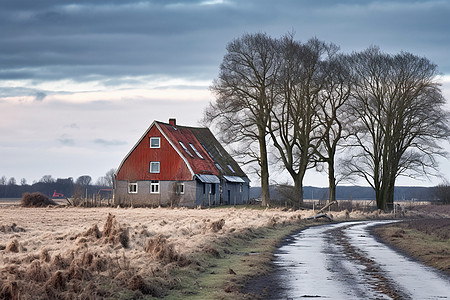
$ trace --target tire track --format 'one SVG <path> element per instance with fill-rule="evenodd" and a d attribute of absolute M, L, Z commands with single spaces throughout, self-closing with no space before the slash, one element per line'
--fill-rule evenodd
<path fill-rule="evenodd" d="M 410 297 L 394 286 L 391 280 L 385 276 L 379 265 L 373 260 L 367 257 L 367 255 L 352 245 L 351 244 L 348 238 L 343 231 L 353 225 L 328 230 L 330 241 L 342 247 L 344 253 L 347 257 L 347 259 L 353 262 L 364 266 L 363 270 L 364 274 L 367 279 L 367 284 L 371 286 L 372 289 L 385 295 L 395 300 L 406 299 L 410 299 Z"/>

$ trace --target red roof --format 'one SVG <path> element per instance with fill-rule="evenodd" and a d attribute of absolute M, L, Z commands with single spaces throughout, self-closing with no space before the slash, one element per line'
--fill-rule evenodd
<path fill-rule="evenodd" d="M 208 128 L 189 127 L 176 125 L 176 120 L 170 119 L 169 124 L 157 121 L 154 121 L 144 134 L 125 157 L 116 172 L 116 176 L 122 178 L 132 178 L 134 180 L 169 180 L 167 179 L 161 179 L 161 174 L 149 173 L 147 167 L 142 167 L 153 159 L 162 159 L 165 165 L 165 176 L 183 178 L 196 175 L 206 175 L 247 177 L 236 162 L 227 152 L 217 140 Z M 149 151 L 149 143 L 148 138 L 151 131 L 154 136 L 158 136 L 157 131 L 167 144 L 161 143 L 161 147 L 170 147 L 173 151 L 171 154 L 168 148 L 164 150 L 168 157 L 161 156 L 161 152 Z M 175 161 L 170 156 L 176 153 L 180 160 L 179 162 Z M 180 168 L 178 163 L 183 161 L 186 165 L 186 169 Z"/>
<path fill-rule="evenodd" d="M 189 127 L 179 126 L 172 126 L 172 125 L 160 122 L 156 122 L 163 132 L 163 134 L 167 136 L 168 140 L 172 142 L 173 146 L 177 148 L 179 153 L 183 156 L 190 166 L 195 174 L 203 174 L 220 175 L 214 161 L 205 150 Z"/>

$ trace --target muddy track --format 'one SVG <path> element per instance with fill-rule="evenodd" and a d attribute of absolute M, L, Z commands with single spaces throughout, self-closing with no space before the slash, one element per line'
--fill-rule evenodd
<path fill-rule="evenodd" d="M 367 279 L 367 283 L 375 290 L 388 296 L 393 299 L 407 299 L 408 297 L 394 286 L 391 281 L 384 274 L 379 265 L 373 260 L 367 257 L 367 255 L 355 247 L 351 245 L 343 230 L 351 226 L 347 226 L 330 230 L 327 239 L 330 243 L 334 243 L 341 246 L 348 259 L 365 267 L 363 271 Z"/>
<path fill-rule="evenodd" d="M 306 229 L 295 235 L 275 253 L 274 265 L 276 270 L 270 275 L 252 282 L 253 287 L 246 290 L 262 297 L 260 299 L 301 299 L 305 298 L 352 299 L 447 299 L 450 294 L 450 282 L 449 278 L 398 253 L 376 240 L 370 233 L 372 227 L 381 224 L 387 224 L 394 221 L 357 221 L 345 223 L 324 225 Z"/>

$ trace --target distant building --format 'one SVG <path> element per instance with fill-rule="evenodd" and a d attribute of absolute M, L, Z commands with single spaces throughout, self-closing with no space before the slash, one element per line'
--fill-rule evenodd
<path fill-rule="evenodd" d="M 170 119 L 168 124 L 157 121 L 154 121 L 122 161 L 115 174 L 114 193 L 114 199 L 115 205 L 150 206 L 183 206 L 188 207 L 243 204 L 249 201 L 249 179 L 236 162 L 216 139 L 208 128 L 201 128 L 181 126 L 177 125 L 175 119 Z"/>

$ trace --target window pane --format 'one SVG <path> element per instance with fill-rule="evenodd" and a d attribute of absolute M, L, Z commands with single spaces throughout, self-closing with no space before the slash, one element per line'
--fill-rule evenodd
<path fill-rule="evenodd" d="M 150 148 L 160 148 L 160 138 L 158 137 L 151 137 L 150 140 Z"/>
<path fill-rule="evenodd" d="M 194 151 L 199 158 L 203 159 L 203 157 L 198 151 L 193 144 L 189 143 L 191 144 L 189 144 L 190 146 Z"/>
<path fill-rule="evenodd" d="M 193 157 L 193 156 L 189 150 L 187 149 L 183 142 L 179 141 L 179 143 L 189 156 Z"/>
<path fill-rule="evenodd" d="M 160 162 L 150 162 L 150 173 L 159 173 L 160 171 Z"/>
<path fill-rule="evenodd" d="M 129 193 L 137 193 L 137 183 L 129 183 L 128 190 Z"/>
<path fill-rule="evenodd" d="M 177 187 L 176 192 L 177 190 L 177 194 L 184 194 L 184 184 L 178 184 Z"/>
<path fill-rule="evenodd" d="M 151 181 L 150 192 L 153 193 L 159 193 L 159 181 L 153 180 Z"/>

